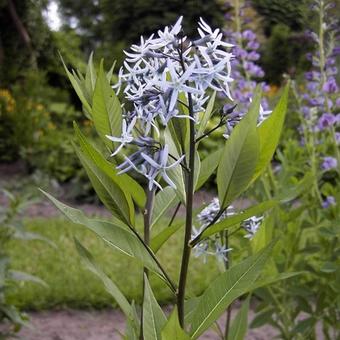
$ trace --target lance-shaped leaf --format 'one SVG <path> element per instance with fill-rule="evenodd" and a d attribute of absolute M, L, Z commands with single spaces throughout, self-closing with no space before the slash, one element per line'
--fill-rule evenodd
<path fill-rule="evenodd" d="M 66 66 L 63 59 L 60 55 L 64 68 L 69 79 L 74 89 L 78 96 L 78 97 L 82 103 L 86 113 L 91 116 L 91 111 L 92 111 L 91 107 L 87 99 L 86 98 L 86 91 L 85 84 L 82 82 L 80 80 L 74 72 L 73 73 L 69 72 L 68 68 Z"/>
<path fill-rule="evenodd" d="M 197 186 L 197 184 L 200 176 L 201 164 L 200 156 L 198 151 L 196 149 L 195 154 L 195 159 L 194 176 L 194 190 Z"/>
<path fill-rule="evenodd" d="M 169 227 L 167 227 L 152 238 L 150 245 L 151 249 L 156 253 L 169 238 L 177 231 L 183 226 L 183 222 L 175 224 L 174 224 Z"/>
<path fill-rule="evenodd" d="M 15 281 L 30 282 L 34 283 L 39 284 L 45 287 L 48 287 L 47 283 L 38 277 L 24 272 L 13 270 L 9 270 L 9 277 L 10 279 Z"/>
<path fill-rule="evenodd" d="M 189 118 L 177 118 L 175 117 L 169 121 L 168 125 L 168 129 L 170 133 L 177 150 L 178 154 L 183 154 L 188 151 L 189 143 Z M 180 115 L 187 116 L 189 117 L 189 111 L 186 105 L 188 105 L 187 100 L 185 93 L 181 92 L 179 95 L 179 99 L 181 102 L 178 106 L 180 110 Z"/>
<path fill-rule="evenodd" d="M 274 110 L 271 114 L 258 128 L 259 137 L 260 141 L 260 147 L 259 158 L 256 165 L 256 169 L 252 181 L 256 180 L 266 168 L 270 162 L 274 154 L 278 144 L 280 138 L 284 123 L 287 107 L 289 90 L 290 86 L 288 82 L 285 88 L 283 94 L 280 99 Z"/>
<path fill-rule="evenodd" d="M 89 158 L 83 153 L 74 145 L 77 155 L 86 171 L 87 174 L 91 182 L 93 187 L 102 203 L 103 203 L 112 214 L 123 222 L 127 224 L 134 224 L 134 214 L 133 205 L 132 201 L 131 196 L 127 195 L 110 177 Z"/>
<path fill-rule="evenodd" d="M 214 280 L 202 295 L 192 318 L 192 328 L 191 332 L 192 338 L 196 339 L 216 321 L 223 313 L 226 309 L 235 299 L 249 291 L 252 287 L 253 284 L 260 274 L 271 253 L 274 243 L 271 243 L 269 246 L 259 253 L 250 257 L 221 274 Z"/>
<path fill-rule="evenodd" d="M 196 186 L 196 190 L 198 190 L 210 177 L 216 169 L 220 161 L 221 155 L 222 157 L 223 148 L 215 151 L 202 160 L 201 163 L 200 171 L 198 179 Z"/>
<path fill-rule="evenodd" d="M 252 285 L 250 290 L 253 291 L 259 288 L 261 288 L 272 284 L 280 281 L 288 279 L 292 277 L 306 273 L 307 272 L 296 272 L 280 273 L 276 274 L 276 275 L 264 278 L 261 278 L 258 280 Z"/>
<path fill-rule="evenodd" d="M 136 181 L 126 174 L 118 175 L 118 171 L 116 170 L 115 165 L 106 160 L 102 154 L 89 142 L 81 132 L 76 123 L 74 123 L 74 127 L 77 140 L 83 153 L 90 159 L 108 176 L 119 186 L 124 193 L 131 195 L 133 199 L 142 209 L 145 205 L 146 199 L 145 193 L 143 189 Z"/>
<path fill-rule="evenodd" d="M 152 220 L 151 227 L 153 227 L 165 213 L 179 201 L 176 194 L 175 190 L 169 186 L 161 190 L 156 194 L 155 198 L 155 202 L 152 215 Z"/>
<path fill-rule="evenodd" d="M 248 327 L 248 314 L 249 310 L 250 298 L 251 295 L 249 295 L 246 300 L 242 302 L 242 305 L 240 309 L 234 319 L 231 326 L 228 336 L 229 339 L 238 340 L 244 340 Z"/>
<path fill-rule="evenodd" d="M 212 114 L 216 96 L 216 91 L 214 91 L 210 98 L 205 111 L 203 113 L 201 118 L 200 119 L 199 125 L 196 138 L 198 138 L 203 135 L 208 122 Z"/>
<path fill-rule="evenodd" d="M 93 93 L 95 87 L 97 76 L 94 66 L 93 61 L 93 52 L 91 52 L 88 62 L 86 70 L 85 79 L 85 84 L 87 92 L 88 93 L 90 98 L 89 103 L 92 103 L 92 99 Z"/>
<path fill-rule="evenodd" d="M 162 331 L 162 340 L 190 340 L 191 338 L 181 327 L 179 323 L 178 316 L 177 308 L 174 308 L 170 317 L 167 323 Z"/>
<path fill-rule="evenodd" d="M 88 270 L 89 270 L 99 278 L 103 283 L 107 291 L 115 300 L 127 318 L 130 318 L 132 314 L 132 310 L 130 305 L 127 299 L 116 285 L 103 271 L 98 265 L 89 251 L 75 238 L 75 242 L 76 248 L 84 263 Z"/>
<path fill-rule="evenodd" d="M 75 209 L 64 204 L 42 190 L 41 190 L 47 198 L 49 198 L 56 207 L 68 218 L 74 223 L 82 225 L 94 232 L 112 247 L 128 256 L 132 257 L 157 274 L 166 281 L 155 259 L 151 250 L 147 248 L 137 236 L 135 232 L 126 226 L 115 222 L 111 222 L 97 219 L 92 219 L 85 216 L 82 211 Z"/>
<path fill-rule="evenodd" d="M 167 320 L 153 293 L 146 275 L 144 275 L 144 290 L 143 313 L 143 333 L 144 339 L 153 340 L 161 340 L 161 332 L 167 321 Z"/>
<path fill-rule="evenodd" d="M 184 180 L 184 176 L 182 168 L 179 164 L 177 166 L 167 170 L 168 175 L 172 181 L 173 181 L 176 186 L 175 190 L 178 197 L 184 205 L 185 203 L 186 197 Z M 169 155 L 171 155 L 172 156 L 168 158 L 170 163 L 174 163 L 175 161 L 172 157 L 176 158 L 174 159 L 179 159 L 181 155 L 179 153 L 177 150 L 172 137 L 168 129 L 166 129 L 164 134 L 165 142 L 169 147 Z"/>
<path fill-rule="evenodd" d="M 226 142 L 217 171 L 217 179 L 218 195 L 220 203 L 220 207 L 224 209 L 246 189 L 252 179 L 258 159 L 259 149 L 259 138 L 256 128 L 256 124 L 260 106 L 261 92 L 259 86 L 255 92 L 255 96 L 248 113 L 233 130 L 229 138 Z"/>
<path fill-rule="evenodd" d="M 259 204 L 246 209 L 240 213 L 226 218 L 203 231 L 201 235 L 197 240 L 198 241 L 208 237 L 217 233 L 224 230 L 234 226 L 251 217 L 254 216 L 260 215 L 267 211 L 276 205 L 277 205 L 277 202 L 270 200 L 271 201 L 266 201 Z"/>
<path fill-rule="evenodd" d="M 115 93 L 111 87 L 106 77 L 103 66 L 103 61 L 102 59 L 100 66 L 93 96 L 92 115 L 94 124 L 99 136 L 103 139 L 104 143 L 110 147 L 112 147 L 112 142 L 105 135 L 116 136 L 120 136 L 121 132 L 122 118 L 122 112 L 121 108 L 120 103 Z"/>

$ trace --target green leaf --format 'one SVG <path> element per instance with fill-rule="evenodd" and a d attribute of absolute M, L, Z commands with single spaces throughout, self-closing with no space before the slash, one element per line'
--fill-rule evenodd
<path fill-rule="evenodd" d="M 189 118 L 178 118 L 174 117 L 174 118 L 170 120 L 168 124 L 168 128 L 173 140 L 177 150 L 178 154 L 182 155 L 188 151 L 189 141 Z M 179 102 L 180 115 L 190 115 L 187 107 Z M 179 100 L 180 100 L 187 105 L 187 99 L 184 92 L 179 93 Z"/>
<path fill-rule="evenodd" d="M 244 339 L 247 332 L 248 326 L 248 316 L 250 300 L 251 295 L 248 295 L 248 296 L 246 300 L 242 302 L 242 305 L 239 311 L 235 317 L 231 326 L 230 331 L 228 337 L 228 339 L 238 340 L 242 340 Z"/>
<path fill-rule="evenodd" d="M 199 177 L 196 186 L 196 190 L 198 190 L 210 177 L 213 173 L 217 167 L 221 158 L 223 152 L 223 148 L 222 148 L 215 151 L 202 160 L 201 164 Z"/>
<path fill-rule="evenodd" d="M 291 185 L 286 188 L 282 188 L 279 192 L 275 197 L 275 199 L 284 203 L 291 201 L 295 199 L 299 196 L 302 195 L 308 191 L 308 189 L 314 184 L 312 184 L 314 180 L 313 175 L 311 172 L 307 172 L 301 180 L 295 185 Z"/>
<path fill-rule="evenodd" d="M 72 85 L 72 86 L 77 94 L 85 109 L 90 115 L 92 111 L 89 103 L 86 98 L 84 89 L 82 87 L 76 77 L 70 72 L 69 71 L 61 55 L 60 55 L 64 68 L 69 79 Z"/>
<path fill-rule="evenodd" d="M 318 320 L 313 316 L 310 317 L 305 319 L 298 322 L 294 328 L 291 333 L 293 338 L 298 334 L 302 334 L 306 332 L 308 332 L 310 334 L 311 332 L 314 333 L 314 331 L 312 331 L 314 328 Z"/>
<path fill-rule="evenodd" d="M 267 309 L 262 311 L 262 312 L 257 314 L 253 320 L 250 325 L 250 328 L 257 328 L 269 323 L 272 319 L 273 313 L 274 313 L 274 309 L 273 308 L 269 308 L 267 311 Z"/>
<path fill-rule="evenodd" d="M 153 293 L 146 275 L 144 275 L 144 290 L 143 313 L 143 333 L 144 339 L 152 340 L 156 340 L 161 339 L 161 332 L 167 321 L 167 320 Z"/>
<path fill-rule="evenodd" d="M 235 299 L 249 291 L 253 284 L 260 274 L 270 255 L 274 244 L 272 242 L 269 246 L 259 253 L 250 257 L 221 274 L 214 280 L 201 296 L 198 304 L 193 316 L 192 328 L 191 332 L 192 338 L 196 339 L 215 322 L 226 309 Z"/>
<path fill-rule="evenodd" d="M 256 128 L 256 124 L 260 106 L 261 92 L 258 86 L 254 98 L 248 113 L 233 130 L 230 137 L 226 142 L 217 171 L 217 183 L 219 200 L 221 209 L 225 208 L 247 188 L 253 176 L 258 159 L 259 149 L 259 138 Z"/>
<path fill-rule="evenodd" d="M 107 72 L 106 77 L 109 84 L 111 85 L 112 77 L 113 77 L 113 73 L 116 63 L 116 61 L 114 61 L 109 71 Z"/>
<path fill-rule="evenodd" d="M 24 272 L 13 270 L 9 270 L 9 275 L 10 279 L 15 281 L 30 282 L 34 283 L 39 284 L 45 287 L 48 287 L 47 283 L 38 277 Z"/>
<path fill-rule="evenodd" d="M 82 150 L 87 156 L 89 158 L 118 185 L 125 194 L 130 194 L 139 207 L 144 208 L 146 200 L 146 196 L 144 190 L 136 181 L 126 174 L 118 175 L 118 171 L 116 170 L 115 165 L 106 160 L 102 154 L 89 142 L 81 132 L 76 123 L 74 123 L 74 127 L 77 140 Z"/>
<path fill-rule="evenodd" d="M 168 175 L 172 181 L 173 181 L 176 186 L 175 190 L 178 197 L 181 201 L 184 205 L 185 204 L 186 198 L 185 186 L 184 181 L 184 177 L 182 167 L 179 165 L 175 167 L 168 170 Z M 180 158 L 180 155 L 176 148 L 176 146 L 172 137 L 168 129 L 166 129 L 164 135 L 165 142 L 169 147 L 169 154 L 170 154 L 177 159 Z M 176 161 L 174 160 L 170 157 L 169 159 L 171 164 L 172 163 Z"/>
<path fill-rule="evenodd" d="M 196 309 L 200 299 L 200 298 L 196 296 L 191 298 L 190 298 L 185 301 L 185 324 L 191 324 L 192 322 L 192 318 L 195 311 L 195 309 Z"/>
<path fill-rule="evenodd" d="M 183 226 L 183 225 L 182 221 L 181 223 L 174 224 L 169 227 L 167 227 L 152 238 L 150 245 L 151 249 L 156 253 L 169 238 L 178 230 Z"/>
<path fill-rule="evenodd" d="M 116 285 L 102 270 L 98 265 L 88 250 L 75 238 L 74 240 L 75 242 L 76 248 L 84 263 L 88 270 L 89 270 L 99 278 L 103 283 L 108 293 L 114 298 L 118 305 L 126 316 L 126 317 L 130 318 L 132 314 L 132 310 L 130 305 L 128 301 L 120 290 Z"/>
<path fill-rule="evenodd" d="M 200 174 L 201 162 L 199 153 L 196 149 L 195 151 L 195 155 L 194 178 L 194 188 L 196 188 L 199 178 Z"/>
<path fill-rule="evenodd" d="M 162 331 L 162 340 L 190 340 L 191 338 L 180 326 L 178 318 L 177 308 L 174 308 L 170 317 L 167 323 Z"/>
<path fill-rule="evenodd" d="M 169 186 L 161 190 L 156 194 L 155 198 L 155 202 L 152 215 L 152 220 L 151 227 L 153 227 L 166 212 L 177 203 L 178 203 L 178 199 L 176 193 L 173 188 Z"/>
<path fill-rule="evenodd" d="M 302 272 L 292 272 L 288 273 L 280 273 L 276 275 L 271 277 L 267 277 L 264 279 L 260 279 L 258 280 L 252 285 L 250 290 L 253 291 L 259 288 L 261 288 L 272 284 L 280 281 L 288 279 L 297 275 L 300 275 L 304 273 Z"/>
<path fill-rule="evenodd" d="M 321 272 L 328 273 L 332 273 L 336 272 L 339 268 L 339 264 L 338 266 L 337 263 L 333 262 L 325 262 L 320 269 Z"/>
<path fill-rule="evenodd" d="M 89 103 L 92 103 L 92 99 L 93 93 L 95 87 L 97 75 L 94 67 L 93 60 L 93 52 L 91 52 L 88 62 L 86 70 L 85 79 L 85 84 L 87 92 L 89 97 L 88 99 Z"/>
<path fill-rule="evenodd" d="M 74 145 L 77 155 L 86 171 L 89 178 L 95 191 L 100 199 L 107 208 L 112 214 L 123 222 L 129 225 L 134 223 L 134 215 L 133 204 L 130 196 L 125 193 L 110 177 L 89 158 L 83 153 Z"/>
<path fill-rule="evenodd" d="M 93 100 L 92 115 L 94 124 L 97 131 L 99 135 L 108 147 L 112 147 L 112 142 L 105 135 L 115 136 L 119 136 L 121 134 L 122 116 L 122 112 L 121 108 L 120 103 L 115 93 L 111 87 L 106 77 L 103 66 L 103 60 L 101 60 L 98 76 L 95 87 L 93 96 Z"/>
<path fill-rule="evenodd" d="M 59 201 L 52 196 L 40 189 L 43 194 L 52 201 L 52 203 L 74 223 L 82 225 L 93 231 L 95 233 L 105 241 L 112 247 L 128 256 L 132 257 L 157 274 L 163 279 L 165 280 L 156 262 L 148 249 L 131 229 L 119 223 L 96 219 L 92 219 L 85 216 L 82 211 L 68 206 Z"/>
<path fill-rule="evenodd" d="M 196 137 L 198 138 L 203 135 L 208 122 L 212 114 L 216 96 L 216 91 L 214 91 L 210 98 L 205 111 L 204 111 L 202 116 L 200 119 L 200 121 Z"/>
<path fill-rule="evenodd" d="M 233 215 L 213 225 L 204 231 L 201 236 L 200 240 L 210 236 L 228 228 L 232 227 L 253 216 L 259 215 L 270 209 L 275 206 L 277 202 L 269 200 L 271 201 L 266 201 L 259 204 L 246 209 L 242 212 L 236 215 Z"/>
<path fill-rule="evenodd" d="M 50 246 L 56 249 L 58 249 L 57 248 L 56 244 L 46 237 L 42 236 L 41 234 L 30 232 L 23 230 L 16 230 L 13 236 L 16 239 L 26 240 L 25 241 L 37 240 L 45 242 Z"/>
<path fill-rule="evenodd" d="M 259 158 L 256 165 L 256 169 L 252 179 L 252 181 L 256 180 L 266 168 L 270 162 L 273 156 L 279 142 L 280 136 L 283 128 L 287 106 L 288 100 L 288 95 L 290 86 L 289 83 L 285 86 L 284 92 L 275 108 L 270 117 L 265 120 L 258 128 L 259 137 L 260 141 L 260 149 Z"/>

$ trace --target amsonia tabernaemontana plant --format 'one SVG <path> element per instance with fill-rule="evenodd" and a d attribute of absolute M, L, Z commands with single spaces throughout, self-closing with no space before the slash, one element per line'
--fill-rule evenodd
<path fill-rule="evenodd" d="M 265 244 L 242 262 L 228 266 L 229 239 L 232 233 L 247 231 L 250 236 L 254 234 L 262 215 L 275 205 L 274 201 L 261 202 L 244 210 L 230 213 L 231 205 L 262 173 L 269 164 L 277 146 L 282 128 L 287 104 L 288 85 L 273 112 L 263 122 L 259 119 L 261 95 L 260 86 L 255 90 L 249 111 L 245 113 L 236 113 L 229 86 L 233 80 L 231 76 L 232 45 L 223 41 L 221 30 L 212 28 L 201 19 L 198 24 L 198 38 L 192 41 L 186 37 L 181 27 L 182 17 L 173 26 L 164 28 L 148 38 L 141 38 L 139 45 L 132 45 L 118 76 L 118 82 L 111 84 L 113 68 L 105 74 L 102 61 L 98 71 L 94 67 L 91 54 L 85 75 L 65 70 L 83 106 L 84 113 L 93 123 L 102 143 L 101 149 L 86 138 L 75 123 L 75 150 L 99 198 L 112 214 L 112 219 L 106 220 L 87 217 L 80 211 L 67 206 L 45 193 L 48 198 L 72 221 L 89 228 L 116 250 L 136 259 L 144 266 L 143 283 L 143 301 L 140 308 L 126 298 L 119 289 L 99 267 L 89 252 L 75 239 L 76 247 L 89 269 L 100 278 L 127 318 L 126 339 L 196 339 L 215 323 L 233 301 L 259 287 L 294 275 L 266 271 L 266 276 L 261 275 L 275 243 Z M 185 291 L 191 252 L 203 250 L 205 242 L 217 237 L 216 252 L 225 260 L 225 269 L 209 286 L 200 297 L 189 297 Z M 178 281 L 170 277 L 165 265 L 158 260 L 157 253 L 160 248 L 167 246 L 167 240 L 182 227 L 184 228 L 183 248 Z M 194 195 L 210 177 L 216 174 L 218 197 L 210 208 L 201 212 L 199 218 L 204 222 L 198 231 L 193 229 L 193 207 Z M 166 316 L 155 299 L 149 281 L 150 273 L 158 275 L 173 293 L 175 305 L 170 316 Z M 201 161 L 198 151 L 199 143 L 212 132 L 224 126 L 221 136 L 226 145 Z M 248 297 L 233 323 L 227 326 L 223 338 L 232 337 L 236 332 L 241 339 L 247 328 Z M 154 233 L 153 226 L 162 216 L 175 207 L 174 219 L 180 205 L 185 207 L 185 223 L 172 223 Z M 135 213 L 139 208 L 144 214 L 144 233 L 136 226 Z M 219 123 L 214 129 L 206 129 L 210 118 L 217 115 Z M 217 97 L 223 97 L 227 104 L 219 106 Z M 139 183 L 134 178 L 145 178 Z M 119 103 L 118 94 L 125 103 Z"/>

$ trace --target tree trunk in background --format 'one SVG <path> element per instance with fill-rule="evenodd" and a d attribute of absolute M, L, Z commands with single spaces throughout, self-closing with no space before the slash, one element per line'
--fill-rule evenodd
<path fill-rule="evenodd" d="M 29 51 L 30 57 L 30 62 L 32 66 L 33 67 L 37 67 L 36 59 L 35 56 L 30 37 L 18 14 L 14 3 L 13 0 L 7 0 L 7 8 L 14 24 L 21 39 L 26 46 Z"/>

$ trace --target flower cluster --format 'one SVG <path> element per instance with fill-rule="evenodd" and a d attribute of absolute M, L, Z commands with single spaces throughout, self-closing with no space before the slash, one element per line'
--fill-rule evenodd
<path fill-rule="evenodd" d="M 251 29 L 247 28 L 247 19 L 244 14 L 245 9 L 249 5 L 245 4 L 235 14 L 235 18 L 231 18 L 230 13 L 226 14 L 226 19 L 229 23 L 228 28 L 224 32 L 228 40 L 234 45 L 233 52 L 235 54 L 235 58 L 231 61 L 232 69 L 232 77 L 234 80 L 232 90 L 234 100 L 237 102 L 237 107 L 234 113 L 233 119 L 230 119 L 227 129 L 226 135 L 228 135 L 235 124 L 248 110 L 255 88 L 260 80 L 265 76 L 264 71 L 257 63 L 260 57 L 258 50 L 260 46 L 256 35 Z M 267 100 L 264 97 L 261 102 L 261 106 L 258 121 L 259 124 L 270 115 L 271 111 L 267 108 L 269 108 Z M 267 91 L 269 87 L 266 83 L 262 83 L 262 87 L 263 91 Z M 234 23 L 239 30 L 235 30 L 231 29 Z M 238 24 L 237 24 L 232 21 L 238 21 Z"/>
<path fill-rule="evenodd" d="M 204 110 L 204 105 L 208 98 L 206 91 L 210 89 L 222 93 L 231 99 L 229 84 L 232 80 L 231 75 L 231 62 L 233 55 L 229 50 L 233 45 L 222 41 L 222 32 L 218 29 L 213 30 L 202 18 L 198 24 L 198 39 L 191 41 L 183 34 L 181 25 L 182 17 L 171 27 L 167 27 L 146 39 L 141 36 L 140 45 L 131 45 L 131 51 L 125 53 L 127 57 L 119 73 L 119 80 L 116 86 L 117 92 L 123 91 L 131 110 L 125 110 L 121 136 L 106 136 L 114 142 L 119 143 L 118 147 L 112 155 L 119 153 L 125 145 L 134 145 L 139 147 L 138 151 L 129 156 L 125 156 L 125 162 L 118 167 L 123 172 L 133 169 L 144 175 L 149 181 L 150 190 L 155 186 L 159 186 L 158 179 L 163 178 L 171 187 L 176 186 L 167 175 L 167 170 L 181 163 L 183 157 L 176 159 L 172 159 L 167 146 L 162 144 L 155 139 L 160 136 L 161 126 L 166 127 L 171 119 L 192 119 L 197 120 L 197 113 Z"/>
<path fill-rule="evenodd" d="M 197 216 L 197 220 L 200 225 L 199 229 L 194 228 L 192 240 L 213 223 L 216 223 L 235 214 L 236 210 L 233 206 L 229 206 L 222 214 L 216 222 L 215 218 L 220 211 L 220 207 L 218 198 L 214 198 L 207 207 L 204 208 Z M 212 255 L 216 256 L 218 260 L 228 261 L 227 253 L 232 250 L 224 244 L 219 235 L 217 235 L 212 238 L 205 239 L 205 240 L 198 243 L 194 248 L 194 253 L 196 257 L 202 256 L 205 263 L 208 255 Z M 261 225 L 264 216 L 257 217 L 253 216 L 241 222 L 240 229 L 246 230 L 245 238 L 252 239 Z"/>
<path fill-rule="evenodd" d="M 336 77 L 338 70 L 336 66 L 336 59 L 340 52 L 339 48 L 334 46 L 334 38 L 337 33 L 338 27 L 332 21 L 331 14 L 334 4 L 323 1 L 315 1 L 311 7 L 319 16 L 322 12 L 322 18 L 331 22 L 329 23 L 325 21 L 321 23 L 322 27 L 319 35 L 312 31 L 305 32 L 314 43 L 317 50 L 314 54 L 308 53 L 307 58 L 311 63 L 312 69 L 305 73 L 306 87 L 305 91 L 302 96 L 303 100 L 302 112 L 305 118 L 309 119 L 313 110 L 317 110 L 318 116 L 316 131 L 321 131 L 328 130 L 333 127 L 340 126 L 340 107 L 339 88 L 336 81 Z M 328 44 L 323 41 L 327 38 L 329 39 Z"/>
<path fill-rule="evenodd" d="M 307 58 L 311 64 L 311 69 L 305 73 L 305 85 L 303 88 L 303 92 L 299 94 L 302 98 L 301 102 L 302 124 L 300 131 L 304 133 L 304 139 L 308 137 L 320 160 L 320 168 L 325 172 L 338 168 L 340 160 L 340 155 L 337 151 L 340 141 L 340 131 L 336 131 L 340 126 L 340 106 L 339 87 L 336 80 L 338 70 L 336 66 L 336 60 L 340 54 L 339 48 L 335 46 L 335 37 L 339 32 L 339 28 L 332 17 L 334 5 L 330 2 L 322 0 L 316 0 L 312 5 L 312 9 L 319 18 L 320 25 L 318 29 L 318 34 L 312 31 L 308 31 L 307 35 L 311 39 L 315 46 L 316 52 L 307 54 Z M 329 195 L 323 202 L 321 206 L 325 208 L 335 204 L 335 198 Z"/>

